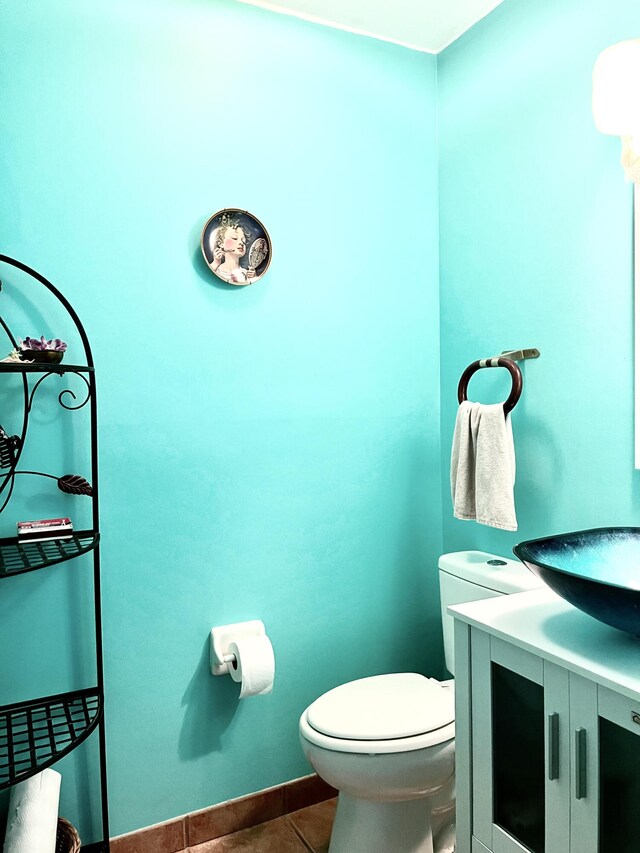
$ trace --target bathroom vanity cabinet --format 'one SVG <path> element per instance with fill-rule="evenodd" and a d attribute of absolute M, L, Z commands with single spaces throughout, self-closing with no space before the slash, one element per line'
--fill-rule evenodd
<path fill-rule="evenodd" d="M 547 589 L 535 591 L 457 606 L 449 611 L 455 617 L 457 853 L 638 853 L 640 844 L 640 640 L 584 615 Z"/>
<path fill-rule="evenodd" d="M 80 339 L 73 352 L 84 350 L 79 364 L 0 361 L 0 380 L 4 402 L 2 423 L 17 435 L 0 430 L 0 514 L 10 509 L 16 476 L 23 475 L 40 489 L 45 476 L 45 489 L 58 489 L 68 495 L 70 515 L 90 520 L 88 529 L 74 529 L 72 537 L 37 541 L 18 540 L 16 536 L 0 538 L 0 581 L 20 585 L 22 574 L 50 570 L 53 565 L 77 561 L 75 570 L 92 573 L 94 639 L 93 648 L 77 648 L 77 653 L 95 659 L 94 677 L 80 688 L 51 695 L 39 695 L 9 704 L 0 704 L 0 792 L 57 763 L 95 732 L 98 744 L 102 839 L 81 848 L 88 853 L 109 853 L 109 842 L 104 708 L 98 493 L 96 386 L 92 354 L 84 328 L 67 299 L 40 274 L 12 258 L 0 254 L 0 308 L 16 309 L 19 317 L 31 308 L 37 317 L 49 310 L 65 336 L 69 331 Z M 51 444 L 44 456 L 51 468 L 46 472 L 23 470 L 22 452 L 29 445 L 28 430 L 34 399 L 43 395 L 41 387 L 52 377 L 47 386 L 59 381 L 55 393 L 46 395 L 50 404 L 58 403 L 72 420 L 63 426 L 80 438 L 80 446 L 85 447 L 91 481 L 59 468 L 67 463 Z M 4 311 L 0 309 L 0 326 L 7 348 L 18 347 Z M 72 585 L 76 575 L 68 565 L 57 567 Z M 25 630 L 38 631 L 25 610 Z M 11 517 L 11 525 L 19 519 Z"/>

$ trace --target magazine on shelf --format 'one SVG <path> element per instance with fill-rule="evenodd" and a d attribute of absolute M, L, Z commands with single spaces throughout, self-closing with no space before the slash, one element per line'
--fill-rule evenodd
<path fill-rule="evenodd" d="M 66 517 L 61 518 L 17 522 L 17 533 L 19 542 L 36 541 L 44 541 L 58 539 L 68 539 L 73 537 L 73 526 L 71 520 Z"/>

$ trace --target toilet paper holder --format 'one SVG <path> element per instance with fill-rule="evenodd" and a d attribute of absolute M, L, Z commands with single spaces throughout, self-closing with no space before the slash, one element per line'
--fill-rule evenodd
<path fill-rule="evenodd" d="M 223 675 L 229 673 L 229 665 L 236 667 L 236 657 L 229 650 L 230 644 L 244 638 L 266 635 L 264 623 L 259 620 L 246 621 L 248 622 L 236 623 L 212 628 L 210 634 L 210 667 L 213 675 Z"/>

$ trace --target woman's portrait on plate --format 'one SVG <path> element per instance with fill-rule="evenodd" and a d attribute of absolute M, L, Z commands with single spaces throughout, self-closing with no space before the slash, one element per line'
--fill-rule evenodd
<path fill-rule="evenodd" d="M 260 221 L 246 211 L 229 208 L 219 211 L 209 218 L 203 229 L 201 240 L 201 248 L 207 264 L 214 274 L 223 281 L 232 285 L 248 285 L 257 281 L 265 274 L 271 259 L 271 242 L 266 230 Z"/>

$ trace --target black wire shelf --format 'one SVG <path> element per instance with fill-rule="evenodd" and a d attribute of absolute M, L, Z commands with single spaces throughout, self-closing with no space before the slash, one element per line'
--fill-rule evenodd
<path fill-rule="evenodd" d="M 40 569 L 69 560 L 89 552 L 95 548 L 99 541 L 99 532 L 90 530 L 84 530 L 74 533 L 70 539 L 61 539 L 38 542 L 19 542 L 16 537 L 0 538 L 0 579 Z"/>
<path fill-rule="evenodd" d="M 5 789 L 52 765 L 79 745 L 94 729 L 102 717 L 103 705 L 101 693 L 97 688 L 89 688 L 20 703 L 0 707 L 0 791 Z"/>
<path fill-rule="evenodd" d="M 4 372 L 11 373 L 60 373 L 73 372 L 77 373 L 88 372 L 94 372 L 94 367 L 85 365 L 57 364 L 53 363 L 21 362 L 0 362 L 0 373 Z"/>
<path fill-rule="evenodd" d="M 106 739 L 103 700 L 103 658 L 99 535 L 96 376 L 90 343 L 82 322 L 66 297 L 40 273 L 15 259 L 0 253 L 0 272 L 8 277 L 8 289 L 0 282 L 0 294 L 14 301 L 14 286 L 17 293 L 37 285 L 33 305 L 38 305 L 39 293 L 57 301 L 68 317 L 59 330 L 66 336 L 67 329 L 75 330 L 75 355 L 68 351 L 65 356 L 81 364 L 0 360 L 0 377 L 5 376 L 7 387 L 16 397 L 13 418 L 16 422 L 22 409 L 22 425 L 11 436 L 0 429 L 0 515 L 8 506 L 17 474 L 38 474 L 53 477 L 61 491 L 91 497 L 90 530 L 78 530 L 70 539 L 56 539 L 43 542 L 18 542 L 18 537 L 0 538 L 0 579 L 40 569 L 85 555 L 81 571 L 92 569 L 94 626 L 95 687 L 0 707 L 0 791 L 30 777 L 59 761 L 94 732 L 98 750 L 101 838 L 94 829 L 92 842 L 82 846 L 82 853 L 110 853 L 106 755 Z M 77 419 L 86 436 L 91 456 L 90 482 L 75 474 L 58 477 L 43 472 L 18 470 L 36 396 L 44 384 L 49 391 L 37 405 L 51 405 L 56 398 L 61 407 L 71 412 L 86 408 L 84 416 Z M 4 335 L 15 352 L 20 349 L 19 339 L 0 312 L 0 335 Z M 25 613 L 26 631 L 34 628 Z M 26 275 L 15 278 L 14 269 Z"/>

